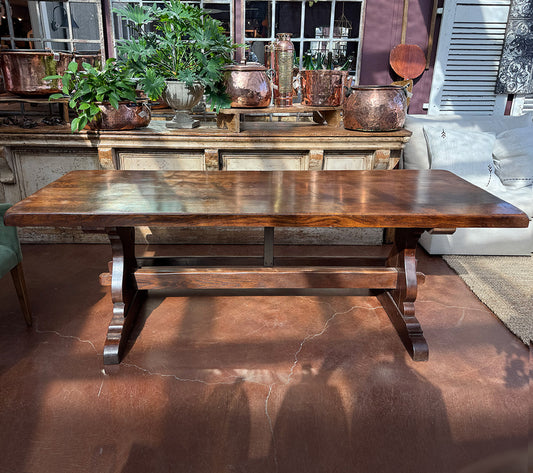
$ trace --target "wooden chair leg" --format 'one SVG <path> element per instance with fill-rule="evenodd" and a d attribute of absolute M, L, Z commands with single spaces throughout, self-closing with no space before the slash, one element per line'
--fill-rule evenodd
<path fill-rule="evenodd" d="M 32 318 L 26 286 L 23 272 L 22 263 L 20 263 L 12 269 L 11 273 L 21 308 L 27 325 L 30 326 L 32 325 Z"/>

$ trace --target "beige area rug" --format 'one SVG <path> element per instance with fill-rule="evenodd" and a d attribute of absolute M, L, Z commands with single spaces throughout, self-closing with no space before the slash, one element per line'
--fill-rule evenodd
<path fill-rule="evenodd" d="M 518 337 L 527 345 L 531 343 L 533 336 L 533 257 L 529 256 L 470 256 L 448 255 L 442 257 L 448 264 L 465 282 L 476 296 Z"/>

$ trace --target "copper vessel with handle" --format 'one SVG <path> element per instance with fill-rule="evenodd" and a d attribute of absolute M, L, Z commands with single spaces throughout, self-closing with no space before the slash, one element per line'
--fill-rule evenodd
<path fill-rule="evenodd" d="M 26 96 L 40 96 L 60 92 L 61 88 L 60 80 L 51 80 L 44 81 L 44 77 L 52 75 L 63 75 L 70 62 L 74 59 L 80 65 L 85 62 L 98 67 L 101 61 L 101 54 L 81 53 L 55 52 L 48 50 L 34 50 L 30 51 L 10 50 L 0 51 L 0 68 L 2 72 L 6 91 L 14 94 Z"/>
<path fill-rule="evenodd" d="M 231 99 L 231 108 L 262 108 L 270 105 L 272 94 L 270 81 L 267 75 L 267 68 L 256 62 L 251 62 L 225 66 L 224 79 L 227 93 Z"/>
<path fill-rule="evenodd" d="M 392 131 L 400 129 L 404 126 L 406 116 L 407 104 L 407 97 L 405 87 L 390 85 L 385 86 L 371 85 L 362 86 L 348 87 L 349 94 L 344 103 L 343 112 L 344 128 L 352 130 L 365 131 Z"/>

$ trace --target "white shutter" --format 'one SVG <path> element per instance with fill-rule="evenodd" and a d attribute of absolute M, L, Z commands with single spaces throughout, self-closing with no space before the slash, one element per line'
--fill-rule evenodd
<path fill-rule="evenodd" d="M 505 37 L 506 25 L 509 12 L 510 0 L 445 0 L 436 57 L 428 114 L 469 114 L 484 115 L 503 114 L 508 95 L 496 95 L 494 91 Z"/>
<path fill-rule="evenodd" d="M 523 112 L 533 112 L 533 94 L 531 95 L 529 95 L 524 98 L 524 103 L 522 109 Z"/>
<path fill-rule="evenodd" d="M 520 115 L 524 114 L 528 112 L 533 112 L 533 94 L 526 95 L 518 95 L 514 98 L 511 110 L 511 115 Z"/>

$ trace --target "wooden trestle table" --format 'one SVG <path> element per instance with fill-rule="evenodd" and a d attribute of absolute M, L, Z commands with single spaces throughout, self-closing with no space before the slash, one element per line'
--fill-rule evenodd
<path fill-rule="evenodd" d="M 412 358 L 417 361 L 428 360 L 428 347 L 415 313 L 417 286 L 425 277 L 416 271 L 415 249 L 419 238 L 424 230 L 449 232 L 458 227 L 527 227 L 529 218 L 520 210 L 449 172 L 440 170 L 326 171 L 282 171 L 202 172 L 126 171 L 73 171 L 11 207 L 4 217 L 7 225 L 24 226 L 82 227 L 85 231 L 107 233 L 112 247 L 111 272 L 101 275 L 101 283 L 111 285 L 113 309 L 104 349 L 104 364 L 115 364 L 120 362 L 136 314 L 148 290 L 166 288 L 186 289 L 331 288 L 368 288 L 374 290 Z M 194 226 L 229 227 L 261 227 L 265 229 L 264 253 L 263 257 L 135 257 L 134 230 L 137 226 L 166 227 Z M 378 260 L 368 257 L 276 257 L 274 253 L 274 227 L 377 227 L 394 229 L 393 243 L 388 257 Z"/>

